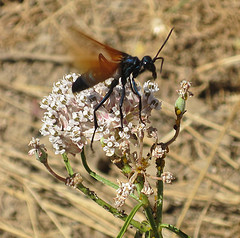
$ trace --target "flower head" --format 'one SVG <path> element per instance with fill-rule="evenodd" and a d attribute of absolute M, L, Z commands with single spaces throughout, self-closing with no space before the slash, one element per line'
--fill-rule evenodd
<path fill-rule="evenodd" d="M 35 155 L 37 160 L 38 160 L 43 163 L 46 162 L 48 155 L 46 152 L 47 152 L 47 150 L 44 144 L 40 144 L 40 140 L 37 138 L 32 137 L 31 141 L 29 142 L 28 146 L 32 147 L 32 148 L 28 153 L 30 156 Z"/>
<path fill-rule="evenodd" d="M 162 181 L 165 183 L 171 184 L 172 182 L 175 178 L 171 172 L 163 172 L 161 175 Z"/>
<path fill-rule="evenodd" d="M 155 144 L 152 148 L 152 152 L 151 150 L 152 156 L 155 160 L 156 159 L 164 158 L 166 154 L 167 152 L 168 154 L 168 149 L 164 147 L 162 143 L 159 143 Z"/>
<path fill-rule="evenodd" d="M 184 80 L 180 83 L 181 89 L 177 90 L 178 93 L 180 97 L 181 97 L 186 100 L 188 95 L 191 97 L 193 96 L 193 94 L 190 90 L 189 92 L 189 88 L 191 87 L 191 82 L 189 82 L 185 80 Z"/>
<path fill-rule="evenodd" d="M 42 135 L 49 136 L 49 140 L 53 145 L 56 154 L 62 154 L 66 152 L 74 154 L 81 152 L 82 148 L 91 140 L 94 130 L 94 117 L 93 119 L 94 108 L 99 104 L 106 94 L 113 79 L 109 79 L 93 87 L 73 95 L 71 88 L 73 83 L 80 75 L 74 74 L 65 75 L 62 80 L 54 84 L 53 89 L 51 94 L 42 100 L 41 107 L 46 110 L 44 114 L 42 127 L 40 131 Z M 111 156 L 115 154 L 122 157 L 129 149 L 131 144 L 136 145 L 138 142 L 136 138 L 135 132 L 139 122 L 139 99 L 137 95 L 133 93 L 129 81 L 125 86 L 125 96 L 122 108 L 123 116 L 123 129 L 121 126 L 121 120 L 120 116 L 119 103 L 122 93 L 122 85 L 120 84 L 115 87 L 108 100 L 96 112 L 98 127 L 93 141 L 101 141 L 104 150 L 107 156 Z M 156 84 L 149 81 L 144 84 L 142 96 L 142 111 L 141 116 L 143 121 L 147 123 L 151 114 L 152 109 L 160 110 L 161 104 L 153 95 L 158 89 Z M 138 86 L 139 91 L 142 89 Z"/>
<path fill-rule="evenodd" d="M 133 193 L 136 187 L 133 183 L 127 182 L 129 183 L 123 183 L 119 181 L 118 180 L 119 186 L 119 188 L 117 190 L 117 195 L 115 199 L 114 198 L 115 202 L 115 206 L 118 208 L 124 205 L 125 201 L 131 193 Z"/>
<path fill-rule="evenodd" d="M 181 89 L 177 91 L 179 95 L 179 96 L 175 103 L 175 112 L 177 116 L 182 116 L 185 112 L 186 101 L 188 98 L 188 96 L 191 97 L 193 96 L 193 93 L 190 91 L 189 90 L 191 86 L 191 83 L 187 81 L 183 80 L 180 85 L 181 87 Z"/>

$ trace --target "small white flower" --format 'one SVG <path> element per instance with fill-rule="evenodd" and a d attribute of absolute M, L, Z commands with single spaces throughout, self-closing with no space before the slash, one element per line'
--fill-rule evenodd
<path fill-rule="evenodd" d="M 184 80 L 180 83 L 181 89 L 177 90 L 177 91 L 179 95 L 180 96 L 184 99 L 187 99 L 187 95 L 191 96 L 189 97 L 193 96 L 193 93 L 189 91 L 189 89 L 191 86 L 191 82 L 189 82 L 185 80 Z"/>
<path fill-rule="evenodd" d="M 125 201 L 128 197 L 130 194 L 134 193 L 135 188 L 136 188 L 134 184 L 129 182 L 127 183 L 123 183 L 118 180 L 116 181 L 119 183 L 119 187 L 116 192 L 117 192 L 117 195 L 115 199 L 114 197 L 115 202 L 115 206 L 118 208 L 119 208 L 124 205 Z"/>
<path fill-rule="evenodd" d="M 32 137 L 31 141 L 29 142 L 28 146 L 32 147 L 32 148 L 28 153 L 30 156 L 35 155 L 38 160 L 43 163 L 46 162 L 48 156 L 46 152 L 47 152 L 47 150 L 44 144 L 40 144 L 40 140 L 37 138 Z"/>
<path fill-rule="evenodd" d="M 165 172 L 161 174 L 162 181 L 165 183 L 171 184 L 172 182 L 175 178 L 171 172 Z"/>
<path fill-rule="evenodd" d="M 148 196 L 154 193 L 154 192 L 152 188 L 146 179 L 145 177 L 145 180 L 143 188 L 141 191 L 142 193 Z"/>
<path fill-rule="evenodd" d="M 156 83 L 149 80 L 148 81 L 144 83 L 143 87 L 144 91 L 144 93 L 150 93 L 148 92 L 153 93 L 159 91 L 159 88 L 157 84 Z"/>

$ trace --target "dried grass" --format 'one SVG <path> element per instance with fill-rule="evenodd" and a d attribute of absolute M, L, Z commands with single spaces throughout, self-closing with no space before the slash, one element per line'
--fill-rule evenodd
<path fill-rule="evenodd" d="M 240 30 L 239 1 L 215 1 L 121 1 L 97 0 L 67 1 L 60 0 L 12 1 L 2 0 L 0 8 L 0 95 L 0 156 L 1 160 L 0 173 L 0 236 L 4 238 L 19 237 L 115 237 L 122 223 L 110 216 L 103 210 L 77 192 L 52 179 L 39 162 L 27 156 L 27 144 L 32 136 L 37 136 L 42 112 L 38 107 L 38 101 L 50 91 L 52 83 L 57 81 L 64 74 L 74 70 L 70 64 L 70 60 L 60 39 L 64 28 L 75 23 L 85 32 L 121 50 L 140 57 L 146 54 L 155 55 L 171 27 L 175 26 L 175 32 L 161 53 L 165 58 L 159 96 L 164 102 L 163 112 L 154 114 L 155 124 L 160 130 L 163 142 L 170 137 L 174 121 L 173 108 L 177 83 L 184 79 L 193 81 L 195 97 L 189 100 L 180 136 L 170 151 L 166 163 L 167 169 L 175 174 L 177 181 L 171 186 L 165 186 L 165 200 L 164 221 L 181 226 L 184 231 L 194 237 L 237 237 L 240 232 L 239 224 L 240 214 L 240 126 L 239 122 L 240 96 Z M 51 165 L 61 173 L 66 174 L 58 157 L 54 155 L 46 138 L 42 140 L 48 146 Z M 90 179 L 82 169 L 78 158 L 72 159 L 75 169 L 85 174 L 85 181 L 92 190 L 97 183 Z M 107 197 L 108 201 L 113 203 L 114 191 L 108 190 L 97 184 L 97 195 Z M 154 24 L 160 20 L 165 28 L 158 36 L 153 34 Z M 116 180 L 116 169 L 112 169 L 109 177 L 112 181 Z M 94 167 L 99 158 L 96 154 L 95 161 L 89 162 Z M 126 237 L 134 237 L 131 229 Z M 127 211 L 132 204 L 130 200 L 126 206 Z M 141 213 L 135 219 L 142 219 Z"/>

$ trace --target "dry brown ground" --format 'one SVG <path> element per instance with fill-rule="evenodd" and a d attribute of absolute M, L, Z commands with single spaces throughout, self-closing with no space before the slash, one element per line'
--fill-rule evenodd
<path fill-rule="evenodd" d="M 166 58 L 159 84 L 161 88 L 159 97 L 164 103 L 164 108 L 160 114 L 154 113 L 155 124 L 159 129 L 163 141 L 167 139 L 172 131 L 174 120 L 173 106 L 179 82 L 184 79 L 192 81 L 195 96 L 188 101 L 187 110 L 182 126 L 180 137 L 171 148 L 166 163 L 167 169 L 174 173 L 177 179 L 173 185 L 165 187 L 165 195 L 164 222 L 178 226 L 185 232 L 193 237 L 240 237 L 240 115 L 240 2 L 235 0 L 171 1 L 162 1 L 86 0 L 28 0 L 16 1 L 0 0 L 0 161 L 0 237 L 115 237 L 122 223 L 85 198 L 78 192 L 60 183 L 51 177 L 39 162 L 27 155 L 27 145 L 32 136 L 39 136 L 38 131 L 41 126 L 41 113 L 37 103 L 51 91 L 52 83 L 61 78 L 63 74 L 76 70 L 68 65 L 69 61 L 65 49 L 59 40 L 61 32 L 65 25 L 74 22 L 85 32 L 114 47 L 140 57 L 145 54 L 154 55 L 164 40 L 170 28 L 175 27 L 174 32 L 161 54 Z M 58 172 L 66 174 L 63 163 L 59 157 L 54 155 L 47 138 L 41 140 L 47 145 L 50 156 L 50 163 Z M 113 202 L 114 191 L 104 188 L 97 183 L 97 193 L 101 196 L 107 196 L 108 201 Z M 108 176 L 114 183 L 119 172 L 113 167 Z M 73 160 L 75 170 L 82 171 L 79 156 Z M 96 183 L 83 171 L 91 189 Z M 152 34 L 157 25 L 166 27 L 158 34 Z M 94 167 L 99 157 L 89 163 Z M 146 73 L 141 78 L 145 80 L 150 75 Z M 133 232 L 129 232 L 126 237 L 132 237 Z M 127 206 L 132 205 L 130 200 Z"/>

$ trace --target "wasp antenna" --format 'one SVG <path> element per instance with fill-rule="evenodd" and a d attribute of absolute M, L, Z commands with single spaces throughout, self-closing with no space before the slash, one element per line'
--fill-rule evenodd
<path fill-rule="evenodd" d="M 156 55 L 153 59 L 153 63 L 154 62 L 158 59 L 162 58 L 163 57 L 158 57 L 159 54 L 167 42 L 170 36 L 174 29 L 174 26 L 170 31 L 167 37 L 162 45 L 158 51 Z"/>

